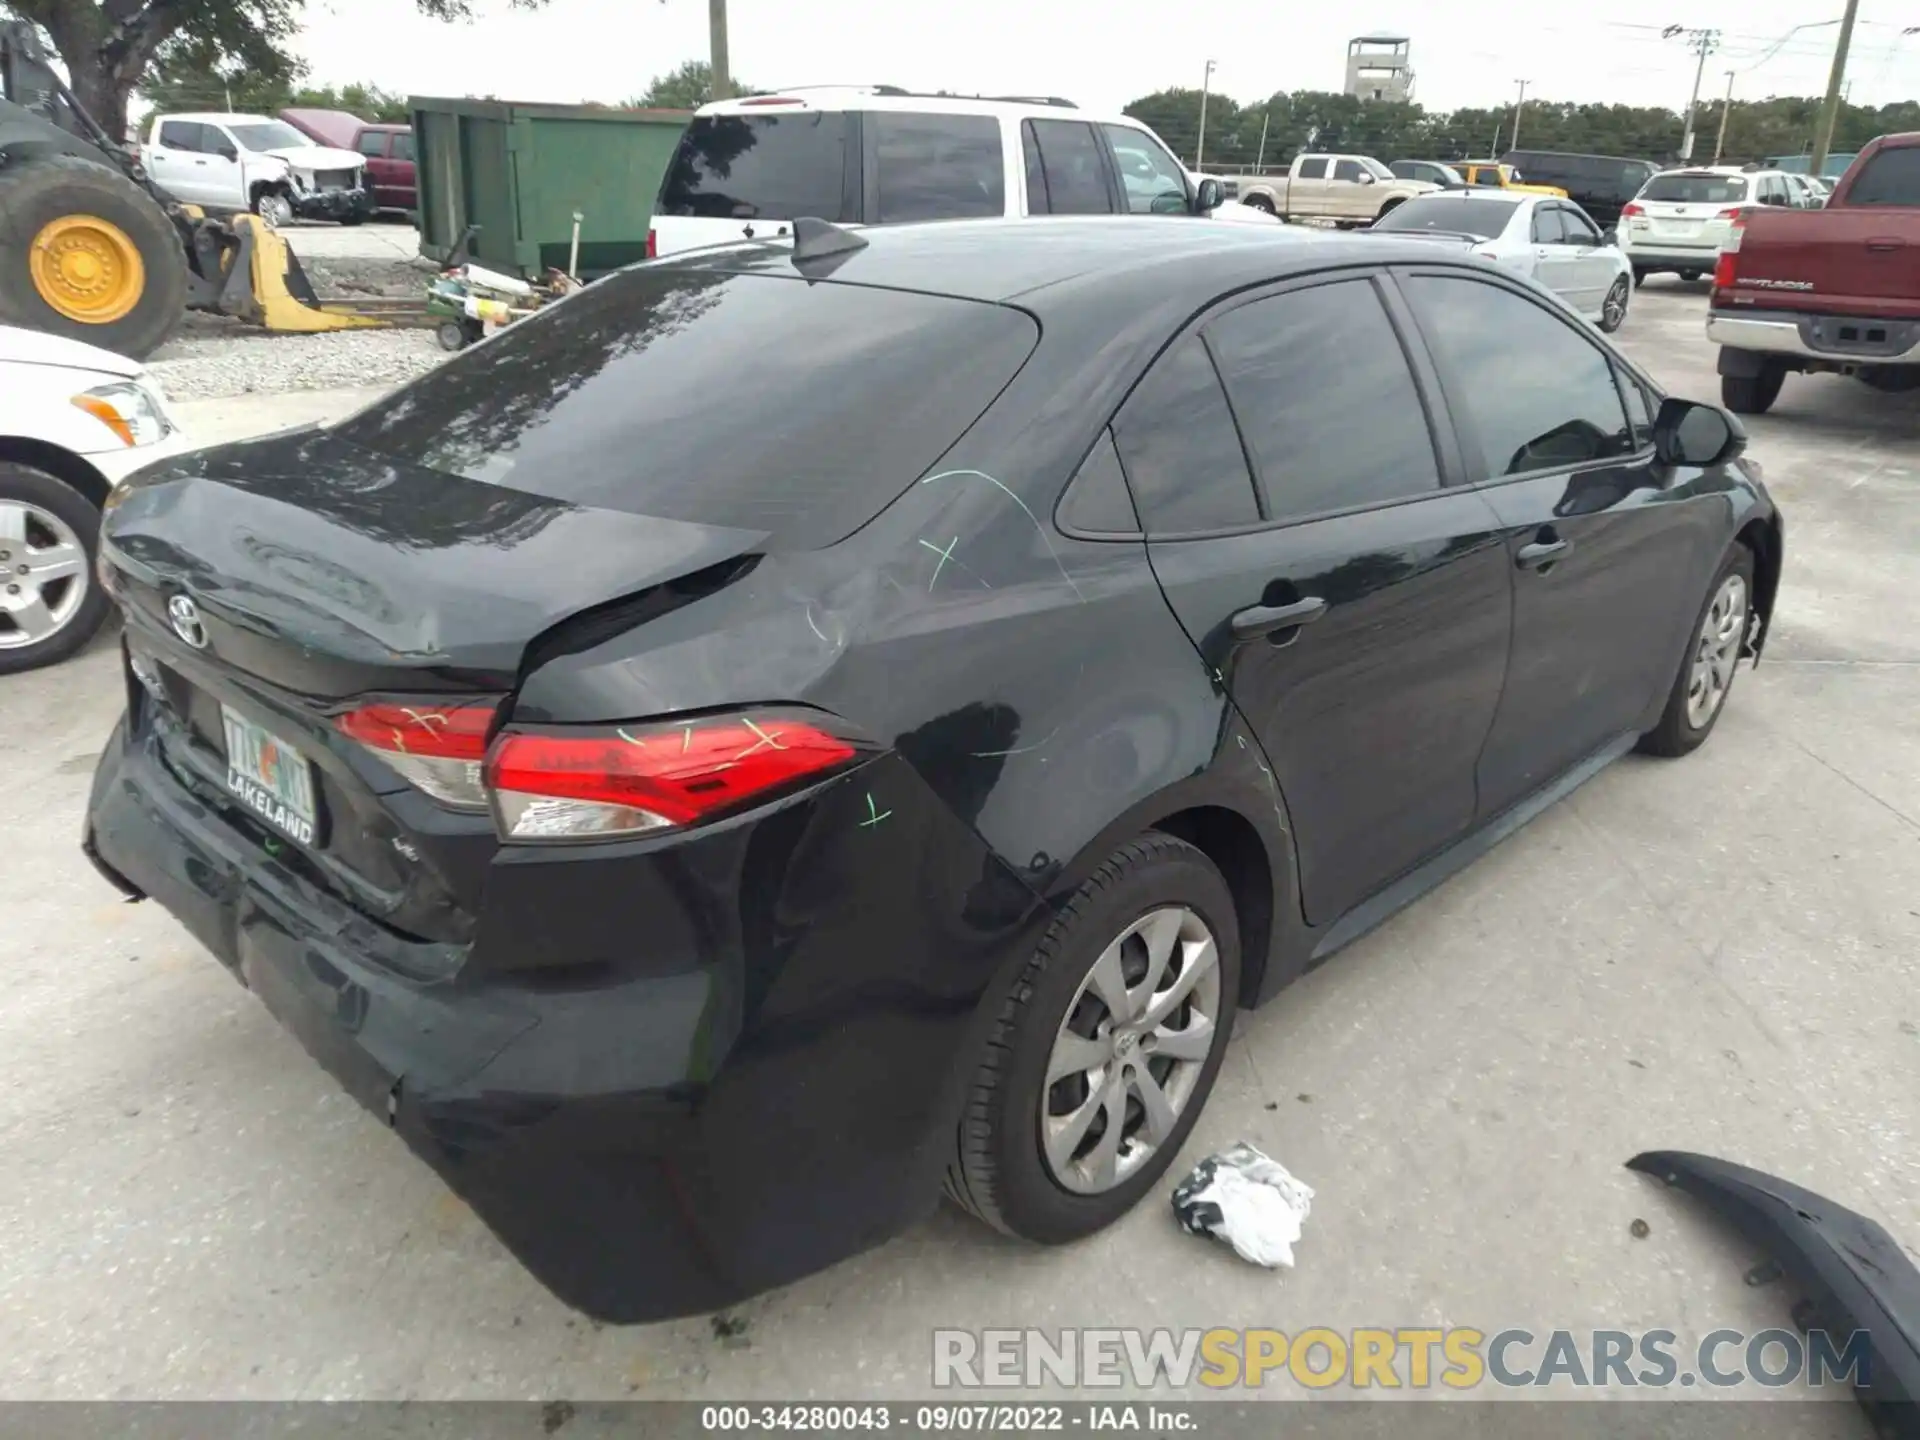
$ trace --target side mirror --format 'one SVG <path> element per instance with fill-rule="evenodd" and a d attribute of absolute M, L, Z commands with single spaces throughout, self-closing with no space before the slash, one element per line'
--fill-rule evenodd
<path fill-rule="evenodd" d="M 1657 456 L 1666 465 L 1705 468 L 1727 463 L 1743 453 L 1749 440 L 1743 425 L 1732 413 L 1718 406 L 1671 397 L 1664 400 L 1654 421 L 1653 438 Z"/>
<path fill-rule="evenodd" d="M 1362 171 L 1358 178 L 1361 185 L 1371 185 L 1376 183 L 1375 178 L 1370 172 Z"/>
<path fill-rule="evenodd" d="M 1223 192 L 1219 181 L 1211 177 L 1201 177 L 1196 184 L 1193 205 L 1195 213 L 1205 215 L 1218 208 L 1223 202 Z"/>
<path fill-rule="evenodd" d="M 223 144 L 218 147 L 216 153 L 230 161 L 238 160 L 238 152 L 236 148 L 230 145 Z"/>

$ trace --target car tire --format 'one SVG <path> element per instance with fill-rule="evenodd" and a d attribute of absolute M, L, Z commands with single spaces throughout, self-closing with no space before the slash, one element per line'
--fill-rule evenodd
<path fill-rule="evenodd" d="M 1635 289 L 1640 288 L 1644 283 L 1647 277 L 1648 272 L 1638 267 L 1634 267 L 1632 274 L 1632 282 Z"/>
<path fill-rule="evenodd" d="M 74 654 L 95 635 L 111 606 L 94 573 L 100 515 L 93 503 L 56 476 L 32 467 L 0 461 L 0 512 L 19 511 L 24 517 L 28 548 L 24 555 L 15 552 L 14 526 L 0 522 L 0 527 L 0 613 L 0 674 L 17 673 L 56 663 Z M 44 588 L 31 582 L 32 554 L 52 543 L 78 545 L 83 559 L 77 572 Z M 30 592 L 51 612 L 52 628 L 40 638 L 27 640 L 14 603 Z M 25 577 L 19 572 L 22 563 L 30 568 Z"/>
<path fill-rule="evenodd" d="M 1679 279 L 1684 283 L 1696 283 L 1701 277 L 1703 272 L 1698 269 L 1686 269 L 1678 272 Z"/>
<path fill-rule="evenodd" d="M 1598 327 L 1603 333 L 1611 334 L 1617 332 L 1623 324 L 1627 314 L 1631 289 L 1627 277 L 1621 276 L 1614 281 L 1604 299 Z"/>
<path fill-rule="evenodd" d="M 1777 400 L 1784 382 L 1785 369 L 1777 365 L 1766 365 L 1757 376 L 1722 375 L 1721 380 L 1722 403 L 1735 414 L 1750 415 L 1765 414 Z"/>
<path fill-rule="evenodd" d="M 1276 209 L 1272 201 L 1262 194 L 1250 194 L 1241 202 L 1255 209 L 1260 210 L 1269 215 L 1276 215 Z"/>
<path fill-rule="evenodd" d="M 351 227 L 361 225 L 366 217 L 357 213 L 348 213 L 341 216 L 338 223 L 344 227 Z"/>
<path fill-rule="evenodd" d="M 1239 932 L 1233 899 L 1219 871 L 1201 850 L 1173 836 L 1152 831 L 1115 851 L 1065 904 L 1004 998 L 965 1103 L 945 1190 L 960 1206 L 1004 1233 L 1053 1245 L 1082 1238 L 1115 1221 L 1141 1199 L 1171 1165 L 1211 1091 L 1230 1036 L 1241 973 Z M 1165 1103 L 1155 1123 L 1143 1098 L 1149 1089 Z M 1119 1013 L 1101 994 L 1114 995 L 1133 1023 L 1114 1025 Z M 1119 1136 L 1107 1145 L 1117 1112 Z"/>
<path fill-rule="evenodd" d="M 1659 723 L 1640 738 L 1637 747 L 1642 753 L 1669 758 L 1687 755 L 1704 743 L 1725 709 L 1752 614 L 1755 566 L 1754 551 L 1737 542 L 1716 572 L 1692 630 Z"/>
<path fill-rule="evenodd" d="M 293 222 L 295 213 L 291 200 L 279 191 L 265 191 L 253 198 L 251 209 L 270 229 L 277 230 Z"/>

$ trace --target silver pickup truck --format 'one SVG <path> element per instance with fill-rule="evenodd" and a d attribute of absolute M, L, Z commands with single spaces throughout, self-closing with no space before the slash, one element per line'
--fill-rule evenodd
<path fill-rule="evenodd" d="M 1239 201 L 1287 220 L 1327 221 L 1346 229 L 1368 225 L 1409 198 L 1442 188 L 1433 183 L 1398 178 L 1382 163 L 1368 156 L 1315 153 L 1296 156 L 1285 176 L 1247 175 L 1233 176 Z"/>

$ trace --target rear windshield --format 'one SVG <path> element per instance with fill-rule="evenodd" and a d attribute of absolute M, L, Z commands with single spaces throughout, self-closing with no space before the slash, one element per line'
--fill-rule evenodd
<path fill-rule="evenodd" d="M 1515 201 L 1465 198 L 1441 194 L 1420 196 L 1407 201 L 1376 221 L 1371 228 L 1375 231 L 1440 232 L 1466 235 L 1483 240 L 1495 238 L 1504 232 L 1519 203 Z"/>
<path fill-rule="evenodd" d="M 845 113 L 810 111 L 773 115 L 718 115 L 697 117 L 688 124 L 663 181 L 657 209 L 664 215 L 729 219 L 816 217 L 833 221 L 856 219 L 846 211 L 845 178 L 848 119 Z"/>
<path fill-rule="evenodd" d="M 1868 161 L 1854 181 L 1847 198 L 1847 204 L 1920 208 L 1920 145 L 1880 150 Z"/>
<path fill-rule="evenodd" d="M 1745 177 L 1708 175 L 1664 174 L 1655 177 L 1647 183 L 1638 198 L 1651 201 L 1702 204 L 1723 204 L 1743 201 L 1748 198 L 1748 182 Z"/>
<path fill-rule="evenodd" d="M 1019 369 L 1037 341 L 1037 327 L 1024 313 L 992 304 L 852 285 L 651 265 L 616 273 L 471 349 L 336 427 L 342 439 L 398 459 L 551 499 L 663 518 L 770 532 L 780 548 L 813 548 L 839 540 L 873 517 L 947 451 Z"/>

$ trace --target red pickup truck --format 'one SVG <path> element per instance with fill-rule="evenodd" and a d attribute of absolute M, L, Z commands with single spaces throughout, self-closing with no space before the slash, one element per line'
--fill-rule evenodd
<path fill-rule="evenodd" d="M 1920 389 L 1920 132 L 1879 137 L 1862 149 L 1822 210 L 1757 209 L 1735 223 L 1732 239 L 1718 257 L 1707 321 L 1708 339 L 1718 345 L 1723 404 L 1740 414 L 1762 414 L 1775 402 L 1788 372 L 1834 372 L 1852 375 L 1885 392 Z"/>

